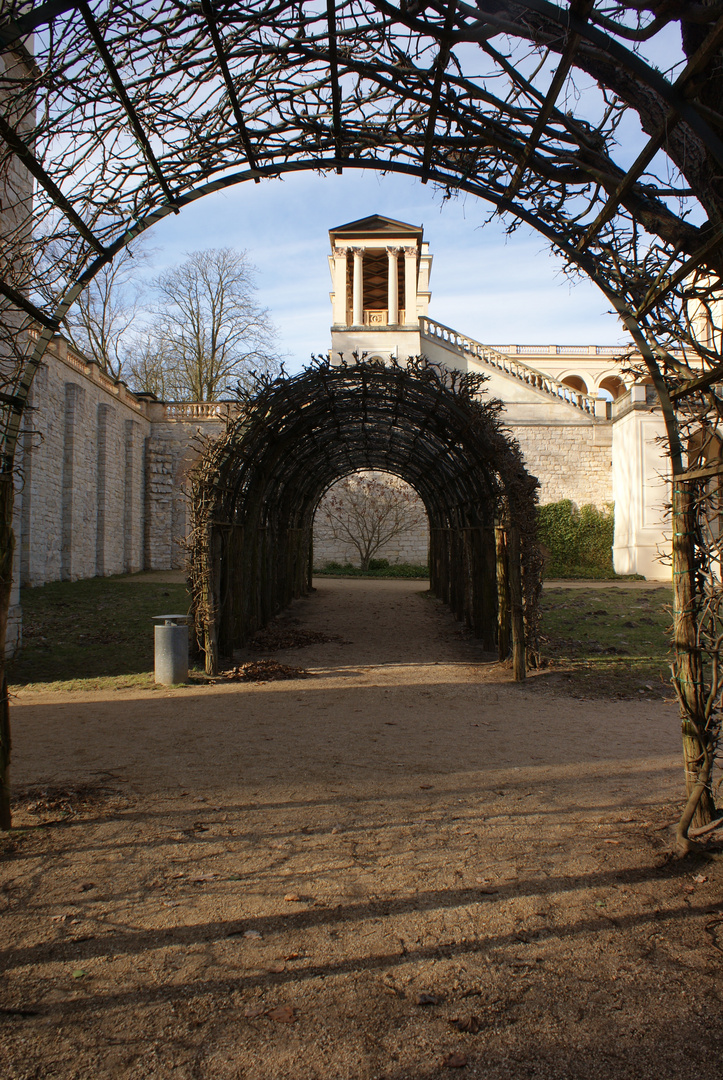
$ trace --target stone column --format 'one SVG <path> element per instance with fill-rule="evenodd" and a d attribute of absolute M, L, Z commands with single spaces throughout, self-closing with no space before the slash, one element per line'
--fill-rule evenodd
<path fill-rule="evenodd" d="M 124 427 L 123 499 L 123 573 L 131 573 L 140 568 L 134 557 L 134 520 L 137 503 L 137 493 L 134 481 L 134 448 L 135 436 L 138 425 L 132 420 L 125 420 Z"/>
<path fill-rule="evenodd" d="M 405 263 L 405 325 L 414 325 L 418 324 L 417 307 L 417 252 L 415 247 L 404 247 Z"/>
<path fill-rule="evenodd" d="M 109 405 L 100 402 L 97 407 L 96 464 L 96 545 L 95 568 L 96 576 L 104 576 L 106 571 L 106 521 L 107 499 L 108 431 L 113 411 Z"/>
<path fill-rule="evenodd" d="M 65 386 L 65 405 L 64 412 L 61 498 L 61 522 L 60 539 L 61 543 L 60 580 L 73 580 L 74 548 L 74 541 L 81 538 L 83 531 L 83 525 L 79 519 L 74 496 L 76 492 L 75 476 L 78 452 L 78 437 L 82 431 L 82 410 L 85 392 L 81 386 L 68 382 Z M 82 492 L 79 486 L 78 495 Z"/>
<path fill-rule="evenodd" d="M 354 247 L 353 252 L 354 257 L 353 276 L 353 305 L 352 324 L 358 326 L 363 325 L 363 249 Z"/>
<path fill-rule="evenodd" d="M 395 247 L 387 247 L 388 263 L 388 304 L 387 321 L 389 325 L 397 324 L 399 320 L 398 311 L 398 265 L 397 261 L 399 249 Z"/>
<path fill-rule="evenodd" d="M 333 324 L 338 325 L 347 325 L 348 321 L 347 302 L 347 249 L 336 247 L 333 252 L 333 283 L 334 291 Z"/>

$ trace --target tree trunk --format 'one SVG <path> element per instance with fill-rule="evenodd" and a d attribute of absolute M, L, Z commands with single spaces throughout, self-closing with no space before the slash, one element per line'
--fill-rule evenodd
<path fill-rule="evenodd" d="M 515 681 L 523 681 L 526 677 L 526 647 L 524 621 L 524 611 L 522 594 L 520 536 L 518 528 L 514 525 L 509 528 L 508 535 L 508 551 L 509 557 L 508 566 L 511 608 L 511 618 L 513 661 L 513 672 Z"/>
<path fill-rule="evenodd" d="M 687 801 L 677 832 L 678 847 L 683 853 L 689 849 L 690 843 L 686 838 L 690 825 L 699 828 L 712 822 L 715 806 L 710 789 L 713 748 L 706 722 L 702 659 L 697 641 L 694 573 L 695 565 L 693 534 L 695 512 L 689 484 L 674 478 L 672 499 L 673 551 L 674 644 L 676 656 L 674 682 L 680 707 Z"/>
<path fill-rule="evenodd" d="M 508 570 L 506 535 L 503 525 L 495 525 L 497 593 L 498 615 L 498 657 L 500 661 L 504 661 L 508 658 L 510 650 L 510 616 Z"/>
<path fill-rule="evenodd" d="M 0 829 L 6 830 L 11 827 L 10 780 L 11 737 L 8 693 L 5 669 L 5 650 L 8 616 L 12 584 L 14 540 L 12 525 L 14 491 L 12 474 L 7 472 L 0 475 Z"/>

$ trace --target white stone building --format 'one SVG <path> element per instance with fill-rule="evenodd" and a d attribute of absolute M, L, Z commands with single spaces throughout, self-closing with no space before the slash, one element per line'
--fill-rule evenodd
<path fill-rule="evenodd" d="M 607 346 L 486 346 L 429 318 L 431 257 L 420 228 L 375 216 L 331 230 L 332 353 L 349 356 L 355 351 L 386 359 L 423 355 L 432 361 L 488 375 L 487 392 L 505 402 L 505 422 L 520 444 L 530 471 L 540 479 L 542 504 L 569 497 L 575 504 L 615 505 L 614 565 L 620 573 L 639 573 L 648 578 L 670 578 L 658 555 L 666 549 L 664 507 L 667 500 L 666 461 L 658 440 L 664 430 L 650 386 L 625 386 L 614 361 L 615 349 Z M 59 337 L 53 340 L 35 381 L 17 461 L 15 584 L 35 586 L 46 582 L 183 566 L 187 516 L 186 476 L 198 452 L 197 435 L 221 432 L 228 405 L 221 403 L 161 403 L 116 383 Z M 413 545 L 409 539 L 388 554 L 395 560 L 419 561 L 427 555 L 424 536 Z M 9 645 L 12 651 L 20 637 L 20 611 L 16 604 Z"/>
<path fill-rule="evenodd" d="M 670 579 L 670 570 L 659 558 L 667 549 L 665 518 L 667 461 L 659 440 L 665 432 L 652 387 L 626 384 L 614 359 L 620 350 L 610 346 L 485 345 L 429 318 L 431 257 L 421 228 L 375 215 L 330 230 L 332 293 L 332 356 L 360 353 L 385 360 L 422 355 L 435 363 L 488 375 L 487 392 L 505 403 L 504 421 L 521 446 L 529 470 L 539 478 L 541 504 L 568 498 L 578 505 L 615 506 L 614 568 L 620 573 L 638 573 L 650 579 Z"/>

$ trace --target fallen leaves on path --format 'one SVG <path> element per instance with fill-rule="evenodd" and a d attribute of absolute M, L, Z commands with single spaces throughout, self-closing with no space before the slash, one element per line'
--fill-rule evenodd
<path fill-rule="evenodd" d="M 259 660 L 248 662 L 221 673 L 221 677 L 230 681 L 256 681 L 261 682 L 309 677 L 309 672 L 305 669 L 282 664 L 272 660 Z"/>

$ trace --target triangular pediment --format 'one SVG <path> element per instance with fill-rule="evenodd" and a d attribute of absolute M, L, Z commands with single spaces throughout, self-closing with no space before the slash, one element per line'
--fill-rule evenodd
<path fill-rule="evenodd" d="M 376 214 L 344 224 L 329 230 L 330 240 L 352 237 L 379 236 L 386 236 L 398 238 L 416 238 L 421 241 L 423 234 L 423 227 L 399 221 L 380 215 Z"/>

